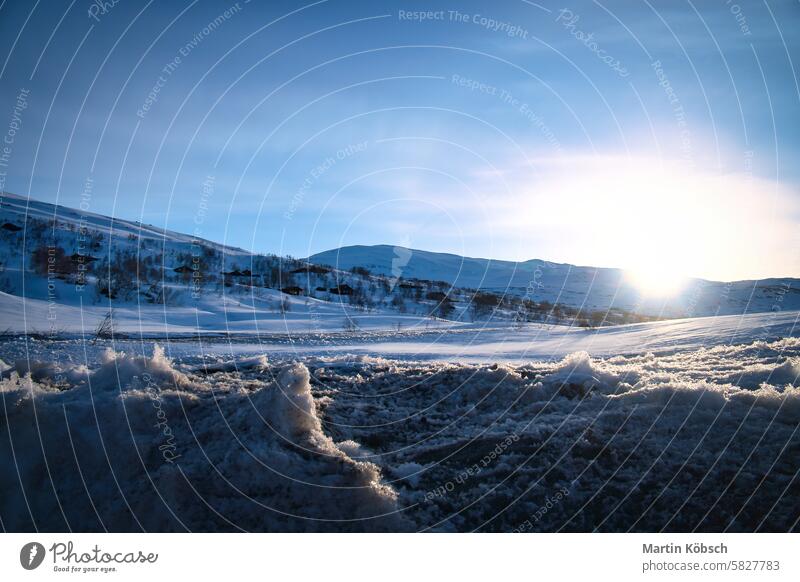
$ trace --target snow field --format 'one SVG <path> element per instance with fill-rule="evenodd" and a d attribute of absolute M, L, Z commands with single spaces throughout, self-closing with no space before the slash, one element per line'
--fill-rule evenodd
<path fill-rule="evenodd" d="M 577 351 L 558 361 L 535 361 L 519 364 L 402 361 L 367 355 L 309 355 L 298 362 L 263 356 L 169 359 L 160 347 L 143 346 L 146 355 L 97 348 L 87 366 L 79 357 L 50 357 L 50 364 L 21 358 L 3 372 L 2 488 L 0 519 L 9 530 L 218 531 L 474 531 L 786 531 L 798 529 L 800 489 L 797 478 L 800 451 L 800 339 L 793 338 L 601 358 Z"/>

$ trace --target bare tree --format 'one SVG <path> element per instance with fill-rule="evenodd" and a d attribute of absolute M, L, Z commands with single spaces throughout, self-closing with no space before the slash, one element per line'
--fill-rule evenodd
<path fill-rule="evenodd" d="M 95 339 L 112 339 L 116 331 L 112 316 L 112 312 L 108 311 L 103 318 L 97 325 L 95 329 Z"/>

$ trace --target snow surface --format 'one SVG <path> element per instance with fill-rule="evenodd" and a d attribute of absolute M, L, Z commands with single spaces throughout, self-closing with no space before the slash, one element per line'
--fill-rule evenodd
<path fill-rule="evenodd" d="M 530 360 L 558 360 L 574 352 L 585 351 L 597 356 L 632 355 L 651 352 L 657 354 L 758 341 L 771 341 L 800 335 L 800 311 L 673 320 L 587 329 L 556 325 L 550 326 L 536 324 L 516 325 L 465 325 L 426 330 L 419 328 L 399 332 L 389 331 L 360 334 L 301 335 L 294 337 L 263 336 L 258 343 L 245 339 L 220 342 L 211 338 L 204 342 L 203 351 L 233 355 L 267 351 L 272 357 L 303 358 L 312 355 L 364 355 L 406 360 L 431 360 L 443 362 L 489 362 L 524 363 Z M 189 354 L 198 350 L 195 344 L 172 343 L 171 350 L 176 354 Z"/>
<path fill-rule="evenodd" d="M 121 334 L 155 336 L 233 334 L 253 335 L 283 333 L 288 334 L 342 332 L 348 322 L 363 330 L 412 329 L 426 329 L 456 325 L 450 322 L 408 314 L 362 311 L 344 304 L 303 297 L 290 296 L 271 289 L 258 289 L 255 294 L 230 294 L 204 297 L 190 305 L 168 306 L 141 303 L 115 304 L 111 309 L 116 330 Z M 97 325 L 110 310 L 108 304 L 52 302 L 47 300 L 18 296 L 0 292 L 0 331 L 45 335 L 93 335 Z M 275 306 L 285 301 L 291 308 L 282 314 Z"/>
<path fill-rule="evenodd" d="M 224 531 L 797 531 L 800 518 L 800 434 L 800 339 L 794 329 L 798 312 L 729 318 L 708 318 L 575 332 L 576 342 L 597 338 L 591 354 L 558 337 L 541 360 L 512 352 L 500 335 L 535 346 L 528 336 L 540 330 L 487 329 L 470 362 L 459 355 L 420 362 L 434 336 L 448 355 L 480 341 L 480 330 L 407 334 L 396 345 L 412 346 L 407 355 L 389 360 L 380 337 L 309 339 L 291 344 L 266 341 L 206 345 L 205 339 L 170 342 L 161 347 L 142 341 L 51 340 L 21 337 L 0 342 L 3 414 L 0 516 L 5 530 Z M 514 356 L 515 364 L 496 362 L 498 352 Z"/>

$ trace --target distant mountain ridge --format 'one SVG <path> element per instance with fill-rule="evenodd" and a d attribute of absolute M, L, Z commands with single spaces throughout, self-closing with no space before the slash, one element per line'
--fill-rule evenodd
<path fill-rule="evenodd" d="M 787 278 L 726 282 L 690 279 L 679 293 L 672 297 L 648 297 L 627 279 L 625 270 L 569 265 L 536 259 L 520 262 L 475 258 L 389 245 L 353 245 L 318 253 L 306 258 L 309 262 L 336 267 L 345 270 L 360 267 L 384 276 L 444 281 L 453 286 L 478 289 L 527 297 L 537 302 L 546 301 L 594 310 L 617 308 L 649 315 L 669 317 L 691 317 L 800 309 L 800 279 Z"/>
<path fill-rule="evenodd" d="M 196 308 L 205 315 L 200 327 L 205 331 L 260 326 L 282 327 L 289 317 L 306 330 L 320 323 L 320 314 L 325 314 L 325 327 L 341 328 L 355 312 L 365 327 L 368 313 L 377 322 L 407 325 L 409 319 L 437 317 L 451 321 L 497 320 L 532 321 L 580 325 L 600 312 L 606 325 L 650 319 L 724 315 L 800 309 L 800 280 L 791 278 L 727 283 L 692 279 L 680 293 L 670 298 L 645 297 L 627 278 L 623 270 L 554 263 L 537 259 L 519 262 L 474 258 L 387 245 L 346 247 L 313 255 L 305 260 L 256 253 L 134 221 L 109 217 L 4 193 L 0 201 L 0 310 L 10 322 L 20 322 L 20 309 L 25 311 L 24 323 L 38 317 L 38 326 L 51 325 L 47 317 L 51 305 L 59 305 L 58 326 L 75 328 L 80 321 L 80 310 L 91 304 L 96 316 L 113 302 L 120 315 L 128 309 L 131 326 L 140 326 L 143 315 L 155 320 L 150 329 L 164 329 L 158 319 L 180 320 L 181 331 L 197 328 Z M 234 326 L 232 301 L 242 313 Z M 311 268 L 315 264 L 332 266 L 336 269 Z M 410 283 L 410 278 L 428 281 L 422 284 Z"/>

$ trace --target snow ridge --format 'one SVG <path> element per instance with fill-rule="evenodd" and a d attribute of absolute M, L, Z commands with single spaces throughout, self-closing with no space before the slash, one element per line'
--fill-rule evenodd
<path fill-rule="evenodd" d="M 176 369 L 158 346 L 151 357 L 106 351 L 98 369 L 53 369 L 34 361 L 30 374 L 21 378 L 15 370 L 0 385 L 10 437 L 0 441 L 4 464 L 0 481 L 4 493 L 0 511 L 5 527 L 17 531 L 47 530 L 52 531 L 223 531 L 232 530 L 287 531 L 324 531 L 403 530 L 406 526 L 396 514 L 394 491 L 382 483 L 379 469 L 371 463 L 352 459 L 323 433 L 310 390 L 308 371 L 301 363 L 276 371 L 277 378 L 252 380 L 248 388 L 227 381 L 238 377 L 238 372 L 191 377 Z M 73 387 L 64 384 L 78 379 Z"/>

